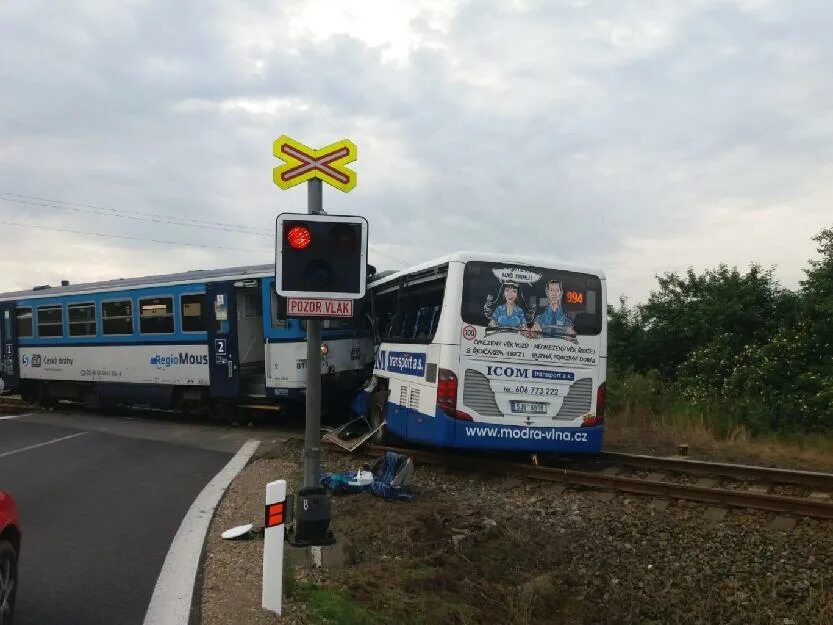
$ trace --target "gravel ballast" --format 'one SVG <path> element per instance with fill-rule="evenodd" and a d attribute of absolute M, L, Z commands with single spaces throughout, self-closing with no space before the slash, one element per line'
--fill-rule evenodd
<path fill-rule="evenodd" d="M 295 572 L 295 586 L 309 582 L 341 589 L 350 599 L 375 614 L 377 623 L 620 624 L 833 624 L 833 523 L 801 518 L 790 532 L 772 529 L 773 514 L 731 509 L 718 521 L 705 505 L 675 501 L 664 507 L 649 497 L 618 495 L 511 478 L 471 475 L 418 465 L 413 482 L 419 498 L 409 503 L 383 501 L 368 494 L 333 497 L 333 528 L 350 544 L 351 564 L 346 569 Z M 250 464 L 231 486 L 214 519 L 206 547 L 201 608 L 203 625 L 294 623 L 319 622 L 305 608 L 298 592 L 288 598 L 283 620 L 260 609 L 262 541 L 230 542 L 218 539 L 222 529 L 262 518 L 264 483 L 278 478 L 300 478 L 300 448 L 290 444 Z M 354 470 L 367 460 L 324 452 L 326 470 Z"/>

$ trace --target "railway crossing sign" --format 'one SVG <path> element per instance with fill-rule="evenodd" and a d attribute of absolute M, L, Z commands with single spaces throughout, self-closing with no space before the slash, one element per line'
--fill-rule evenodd
<path fill-rule="evenodd" d="M 284 165 L 273 169 L 273 180 L 276 185 L 284 190 L 303 182 L 317 178 L 344 192 L 349 192 L 356 186 L 357 180 L 356 172 L 344 166 L 348 163 L 355 161 L 357 157 L 357 149 L 354 143 L 347 138 L 319 149 L 311 148 L 283 134 L 273 143 L 273 155 L 285 161 Z"/>
<path fill-rule="evenodd" d="M 278 215 L 276 234 L 276 291 L 286 297 L 290 314 L 308 319 L 306 326 L 307 350 L 306 419 L 304 453 L 304 489 L 299 491 L 294 529 L 290 532 L 290 543 L 312 545 L 332 544 L 334 538 L 329 530 L 330 514 L 329 500 L 320 485 L 321 357 L 321 317 L 352 317 L 354 299 L 361 299 L 365 294 L 367 266 L 367 221 L 363 218 L 324 215 L 322 197 L 322 181 L 344 192 L 350 192 L 357 184 L 356 172 L 344 166 L 357 159 L 357 147 L 347 138 L 316 150 L 282 134 L 273 144 L 273 155 L 284 161 L 283 165 L 273 168 L 273 182 L 283 190 L 308 181 L 308 211 L 306 215 Z M 267 607 L 266 580 L 264 576 L 264 607 Z M 274 593 L 279 597 L 281 591 L 279 582 Z M 280 615 L 280 602 L 276 608 Z"/>

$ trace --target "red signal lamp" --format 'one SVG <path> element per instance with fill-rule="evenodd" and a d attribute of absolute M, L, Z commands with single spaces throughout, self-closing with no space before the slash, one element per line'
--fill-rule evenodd
<path fill-rule="evenodd" d="M 290 228 L 287 233 L 287 241 L 292 248 L 298 250 L 306 249 L 311 243 L 311 231 L 305 226 L 297 225 Z"/>

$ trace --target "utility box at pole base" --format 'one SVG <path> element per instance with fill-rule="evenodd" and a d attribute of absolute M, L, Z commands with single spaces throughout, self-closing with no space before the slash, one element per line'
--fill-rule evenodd
<path fill-rule="evenodd" d="M 367 271 L 368 224 L 365 218 L 358 216 L 283 213 L 277 217 L 276 232 L 276 290 L 279 295 L 290 298 L 321 298 L 325 300 L 359 300 L 365 295 Z M 345 314 L 348 307 L 333 306 L 331 302 L 324 306 L 305 303 L 305 309 L 289 316 L 327 317 L 352 316 L 352 301 L 349 307 L 350 315 Z"/>

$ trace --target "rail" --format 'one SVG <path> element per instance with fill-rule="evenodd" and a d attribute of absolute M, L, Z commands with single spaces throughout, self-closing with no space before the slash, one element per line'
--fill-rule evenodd
<path fill-rule="evenodd" d="M 0 396 L 0 412 L 4 412 L 18 410 L 26 408 L 30 406 L 19 397 L 9 395 L 5 396 Z"/>
<path fill-rule="evenodd" d="M 756 466 L 752 465 L 734 464 L 634 454 L 603 452 L 598 457 L 616 464 L 640 468 L 657 469 L 690 474 L 727 477 L 739 480 L 760 480 L 766 482 L 782 484 L 791 484 L 833 491 L 833 474 L 826 473 Z"/>
<path fill-rule="evenodd" d="M 410 456 L 416 462 L 490 474 L 506 475 L 544 481 L 591 487 L 600 487 L 619 492 L 647 495 L 741 508 L 746 508 L 833 520 L 833 500 L 819 498 L 786 496 L 763 492 L 739 490 L 611 474 L 598 471 L 536 466 L 479 456 L 435 453 L 430 451 L 381 446 L 367 446 L 356 452 L 365 455 L 379 456 L 386 451 L 393 451 Z M 685 460 L 659 459 L 653 464 L 654 457 L 622 454 L 618 459 L 622 465 L 647 466 L 683 473 L 705 474 L 729 477 L 762 480 L 766 475 L 766 481 L 824 488 L 833 491 L 833 475 L 820 473 L 800 472 L 743 465 L 730 465 Z M 332 449 L 342 452 L 346 451 L 333 445 Z M 613 455 L 608 455 L 608 460 L 613 460 Z"/>

